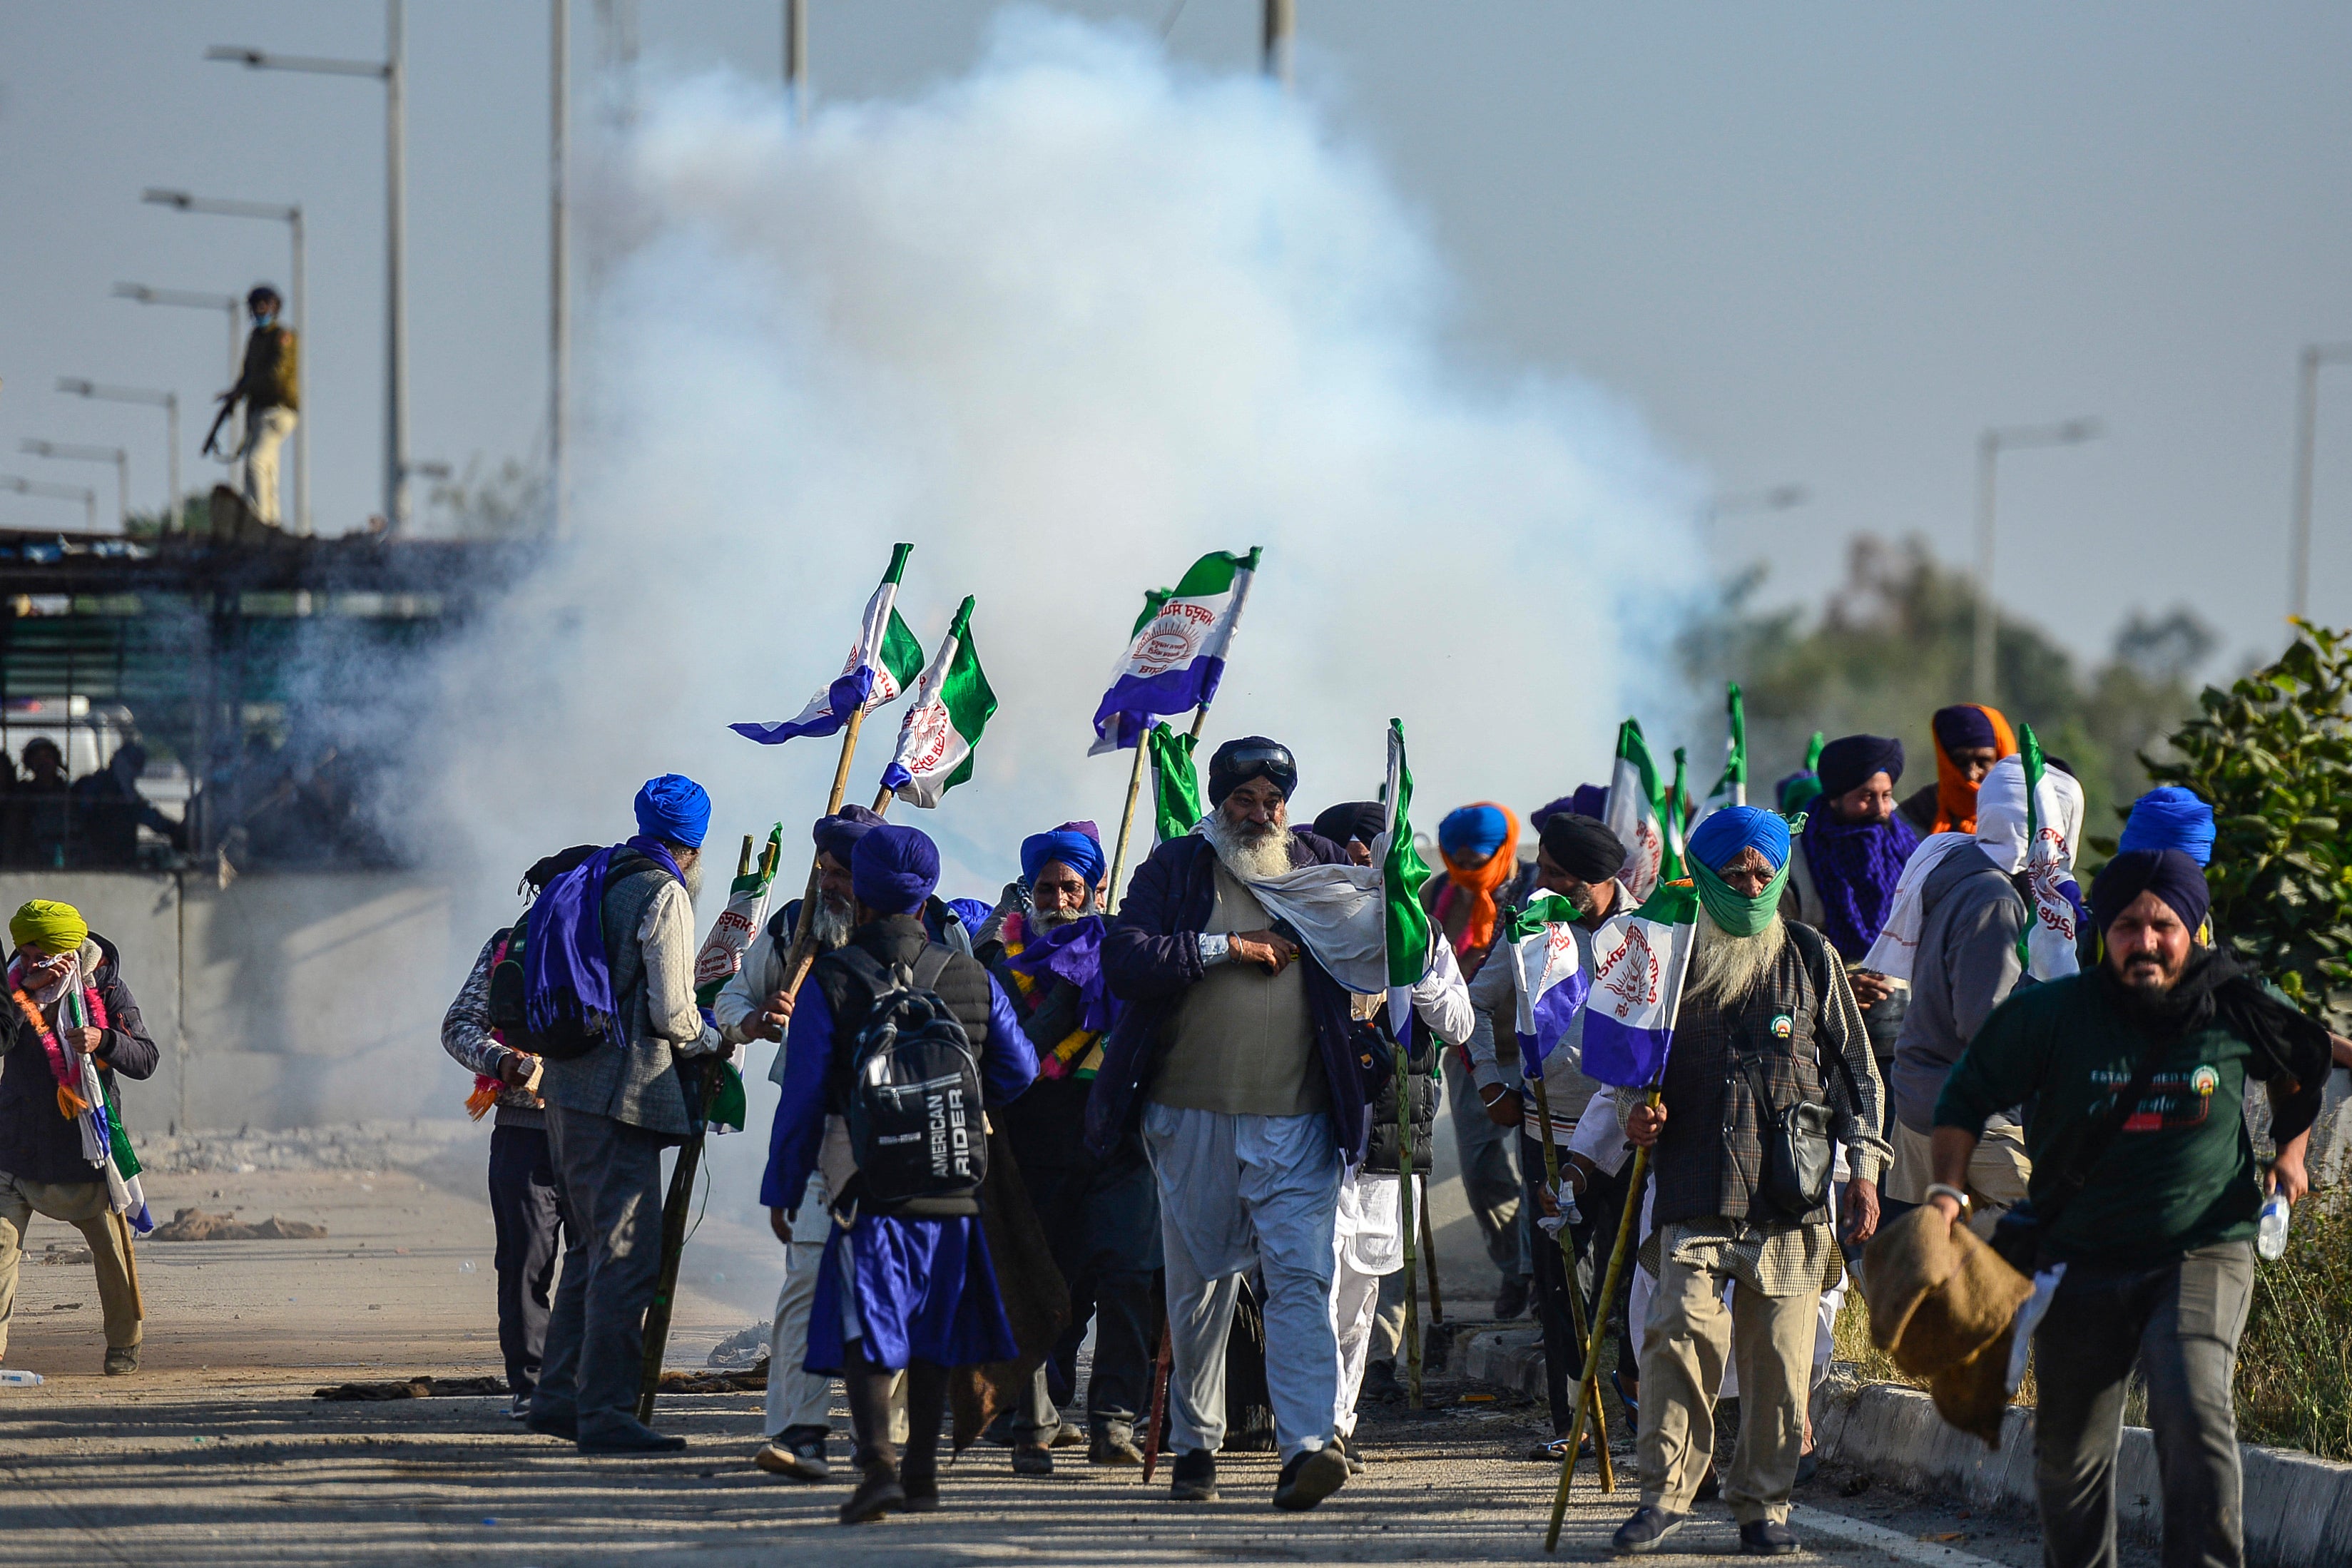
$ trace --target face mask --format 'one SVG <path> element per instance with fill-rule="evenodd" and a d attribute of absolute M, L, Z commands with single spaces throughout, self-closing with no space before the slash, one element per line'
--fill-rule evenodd
<path fill-rule="evenodd" d="M 275 311 L 269 313 L 257 315 L 254 319 L 254 323 L 257 330 L 268 328 L 274 325 L 277 319 Z"/>

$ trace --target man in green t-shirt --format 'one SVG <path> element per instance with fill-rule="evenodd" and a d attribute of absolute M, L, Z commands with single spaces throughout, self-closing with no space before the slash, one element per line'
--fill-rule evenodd
<path fill-rule="evenodd" d="M 2249 1078 L 2268 1086 L 2277 1153 L 2269 1180 L 2292 1201 L 2307 1188 L 2303 1157 L 2327 1071 L 2330 1037 L 2218 951 L 2194 943 L 2209 905 L 2203 870 L 2184 852 L 2167 849 L 2119 854 L 2095 879 L 2090 902 L 2106 952 L 2096 970 L 2020 989 L 1988 1018 L 1954 1067 L 1936 1107 L 1929 1201 L 1956 1224 L 1964 1217 L 1969 1162 L 1988 1117 L 2026 1101 L 2031 1210 L 2040 1222 L 2039 1271 L 2058 1276 L 2037 1345 L 2036 1484 L 2049 1568 L 2112 1568 L 2116 1561 L 2115 1470 L 2126 1382 L 2136 1363 L 2143 1372 L 2164 1486 L 2166 1568 L 2241 1568 L 2241 1476 L 2232 1408 L 2233 1361 L 2250 1301 L 2257 1219 L 2265 1190 L 2241 1110 Z"/>

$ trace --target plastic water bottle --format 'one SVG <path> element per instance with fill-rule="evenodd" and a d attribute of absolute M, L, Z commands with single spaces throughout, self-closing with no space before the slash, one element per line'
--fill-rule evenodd
<path fill-rule="evenodd" d="M 0 1368 L 0 1386 L 37 1386 L 44 1384 L 43 1375 L 26 1369 Z"/>
<path fill-rule="evenodd" d="M 2260 1213 L 2256 1247 L 2259 1256 L 2265 1260 L 2276 1260 L 2282 1257 L 2285 1248 L 2291 1211 L 2290 1202 L 2283 1193 L 2273 1192 L 2264 1201 Z"/>

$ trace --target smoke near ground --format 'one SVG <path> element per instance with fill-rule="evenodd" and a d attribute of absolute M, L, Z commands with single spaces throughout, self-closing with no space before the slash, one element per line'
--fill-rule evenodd
<path fill-rule="evenodd" d="M 674 769 L 711 789 L 716 855 L 783 817 L 793 883 L 836 756 L 823 740 L 763 749 L 726 731 L 730 721 L 785 718 L 834 673 L 895 539 L 917 543 L 899 605 L 928 649 L 965 593 L 978 595 L 972 637 L 1001 701 L 971 782 L 919 820 L 942 844 L 949 894 L 994 897 L 1023 835 L 1075 816 L 1116 827 L 1129 760 L 1087 758 L 1090 716 L 1147 588 L 1171 584 L 1203 551 L 1266 547 L 1208 741 L 1262 731 L 1297 750 L 1303 812 L 1377 789 L 1389 717 L 1405 721 L 1425 829 L 1447 805 L 1493 795 L 1523 809 L 1604 774 L 1613 726 L 1633 701 L 1683 702 L 1664 664 L 1693 586 L 1695 479 L 1659 455 L 1631 414 L 1597 389 L 1553 376 L 1481 385 L 1446 362 L 1449 280 L 1433 242 L 1367 153 L 1258 78 L 1175 66 L 1142 31 L 1013 12 L 970 73 L 907 101 L 833 103 L 792 130 L 772 87 L 722 75 L 646 85 L 589 202 L 600 261 L 579 362 L 584 413 L 573 437 L 570 540 L 465 651 L 441 795 L 493 910 L 529 860 L 565 842 L 619 837 L 637 783 Z M 866 731 L 850 797 L 870 801 L 899 717 L 890 709 Z"/>

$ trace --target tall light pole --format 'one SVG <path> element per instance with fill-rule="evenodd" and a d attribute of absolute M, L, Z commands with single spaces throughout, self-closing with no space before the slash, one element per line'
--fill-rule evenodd
<path fill-rule="evenodd" d="M 112 287 L 111 297 L 131 300 L 148 305 L 179 306 L 224 311 L 226 326 L 226 385 L 234 385 L 240 374 L 239 330 L 242 301 L 236 295 L 157 288 L 134 283 L 118 282 Z"/>
<path fill-rule="evenodd" d="M 398 534 L 407 522 L 407 392 L 404 254 L 405 192 L 403 89 L 404 52 L 402 0 L 386 0 L 386 53 L 382 62 L 277 55 L 252 47 L 218 46 L 206 49 L 205 59 L 245 64 L 247 68 L 375 79 L 386 88 L 386 372 L 383 504 L 388 531 Z M 308 531 L 307 507 L 303 531 Z"/>
<path fill-rule="evenodd" d="M 1700 521 L 1708 527 L 1726 516 L 1782 511 L 1801 506 L 1811 499 L 1809 488 L 1801 483 L 1785 483 L 1756 490 L 1713 497 L 1703 506 Z"/>
<path fill-rule="evenodd" d="M 2318 382 L 2322 364 L 2352 362 L 2352 343 L 2306 344 L 2300 356 L 2298 417 L 2290 568 L 2290 615 L 2300 619 L 2307 615 Z"/>
<path fill-rule="evenodd" d="M 85 506 L 87 532 L 95 533 L 96 490 L 92 488 L 49 484 L 16 476 L 0 476 L 0 489 L 20 494 L 80 501 Z"/>
<path fill-rule="evenodd" d="M 783 74 L 792 123 L 798 127 L 806 123 L 809 115 L 807 0 L 784 0 L 783 19 Z"/>
<path fill-rule="evenodd" d="M 188 213 L 252 218 L 287 223 L 289 233 L 290 258 L 289 308 L 299 353 L 310 347 L 305 333 L 305 232 L 302 206 L 216 198 L 200 198 L 183 191 L 150 188 L 142 193 L 142 201 Z M 310 412 L 301 409 L 294 430 L 297 531 L 307 535 L 311 531 L 310 489 L 311 468 L 308 459 Z M 234 349 L 235 331 L 232 325 L 231 383 L 238 376 L 238 357 Z"/>
<path fill-rule="evenodd" d="M 568 0 L 551 0 L 550 160 L 550 325 L 548 405 L 548 496 L 551 523 L 559 533 L 565 525 L 564 461 L 568 356 L 566 254 L 568 241 L 566 210 L 566 145 L 568 123 Z"/>
<path fill-rule="evenodd" d="M 1264 74 L 1276 81 L 1286 90 L 1292 86 L 1296 18 L 1295 0 L 1264 0 L 1262 39 Z"/>
<path fill-rule="evenodd" d="M 1990 427 L 1981 432 L 1979 442 L 1978 502 L 1978 557 L 1971 682 L 1971 696 L 1979 701 L 1994 701 L 1996 612 L 1993 598 L 1997 502 L 1997 468 L 2000 452 L 2008 448 L 2076 445 L 2096 437 L 2104 431 L 2097 418 L 2084 417 L 2042 426 Z"/>
<path fill-rule="evenodd" d="M 121 529 L 127 533 L 129 523 L 127 450 L 122 447 L 60 443 L 29 438 L 20 442 L 20 449 L 27 454 L 60 460 L 105 462 L 113 464 L 117 473 L 119 507 Z"/>
<path fill-rule="evenodd" d="M 181 523 L 179 408 L 179 401 L 174 392 L 100 384 L 80 378 L 60 378 L 57 384 L 58 392 L 96 400 L 140 404 L 164 407 L 167 426 L 167 500 L 160 527 L 163 534 L 178 531 Z"/>

